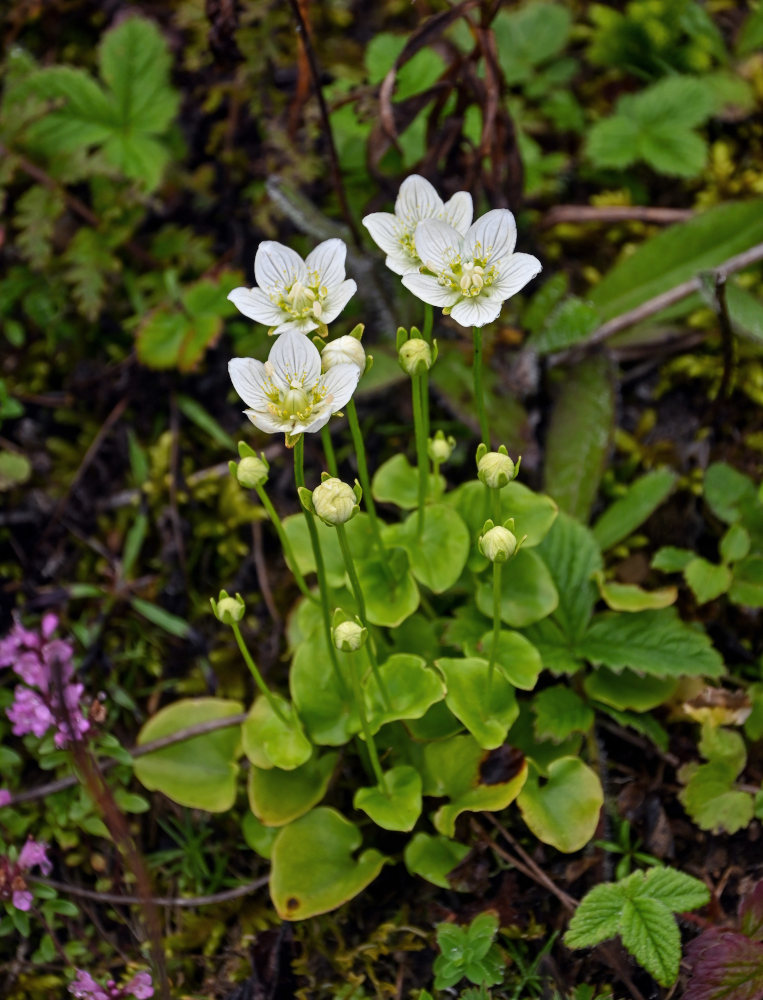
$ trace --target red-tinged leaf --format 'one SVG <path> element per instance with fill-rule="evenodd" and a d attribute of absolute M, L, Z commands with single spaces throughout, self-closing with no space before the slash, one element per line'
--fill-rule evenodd
<path fill-rule="evenodd" d="M 740 931 L 747 937 L 757 942 L 763 942 L 763 879 L 757 883 L 755 887 L 742 901 L 739 907 Z"/>
<path fill-rule="evenodd" d="M 686 957 L 691 969 L 691 977 L 684 996 L 684 1000 L 759 1000 L 763 993 L 763 945 L 736 932 L 713 929 L 702 934 L 686 948 Z"/>

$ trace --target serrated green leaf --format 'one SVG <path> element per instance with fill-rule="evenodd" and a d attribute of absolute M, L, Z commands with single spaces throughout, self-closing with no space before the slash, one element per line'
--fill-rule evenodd
<path fill-rule="evenodd" d="M 615 883 L 606 883 L 594 887 L 583 899 L 570 921 L 568 929 L 564 937 L 564 942 L 570 949 L 592 947 L 619 934 L 621 917 L 626 897 L 621 884 Z"/>
<path fill-rule="evenodd" d="M 733 603 L 752 608 L 758 608 L 763 607 L 763 557 L 757 556 L 750 556 L 735 565 L 733 581 L 729 591 L 729 597 Z"/>
<path fill-rule="evenodd" d="M 750 11 L 738 35 L 736 52 L 738 56 L 745 56 L 755 52 L 763 46 L 763 5 L 759 5 Z"/>
<path fill-rule="evenodd" d="M 689 766 L 681 769 L 678 776 L 687 783 L 679 794 L 679 798 L 694 821 L 703 829 L 716 833 L 724 832 L 732 834 L 748 826 L 754 816 L 754 800 L 751 794 L 735 788 L 736 769 L 723 761 L 711 761 L 705 764 Z"/>
<path fill-rule="evenodd" d="M 611 367 L 607 359 L 602 356 L 584 361 L 565 373 L 564 381 L 556 397 L 548 431 L 544 471 L 544 488 L 557 502 L 563 510 L 585 522 L 597 493 L 601 477 L 609 451 L 614 425 L 614 392 Z"/>
<path fill-rule="evenodd" d="M 710 893 L 706 885 L 700 880 L 673 868 L 663 867 L 653 867 L 648 870 L 645 880 L 638 888 L 638 896 L 643 897 L 647 896 L 659 901 L 673 912 L 681 913 L 698 908 L 708 903 L 710 899 Z"/>
<path fill-rule="evenodd" d="M 583 635 L 588 625 L 597 597 L 594 574 L 602 568 L 602 557 L 591 531 L 568 515 L 561 512 L 551 530 L 536 549 L 548 568 L 559 596 L 559 603 L 553 614 L 554 619 L 569 640 L 574 641 Z"/>
<path fill-rule="evenodd" d="M 638 675 L 627 669 L 615 673 L 603 667 L 585 676 L 584 683 L 585 692 L 590 698 L 620 710 L 632 709 L 638 712 L 645 712 L 662 704 L 673 694 L 677 686 L 676 679 Z"/>
<path fill-rule="evenodd" d="M 549 739 L 557 743 L 563 742 L 572 732 L 587 732 L 593 724 L 594 714 L 590 707 L 572 690 L 564 685 L 554 685 L 536 694 L 532 704 L 535 716 L 534 731 L 539 740 Z"/>
<path fill-rule="evenodd" d="M 666 906 L 654 898 L 640 897 L 626 899 L 621 916 L 620 933 L 624 945 L 642 966 L 663 986 L 671 986 L 677 978 L 681 953 L 680 933 L 674 917 Z"/>
<path fill-rule="evenodd" d="M 13 223 L 16 230 L 15 244 L 20 254 L 34 270 L 40 270 L 49 262 L 53 248 L 52 243 L 55 226 L 65 207 L 63 195 L 58 189 L 40 185 L 32 185 L 16 199 Z"/>
<path fill-rule="evenodd" d="M 598 519 L 592 528 L 594 536 L 601 549 L 605 551 L 622 541 L 635 531 L 657 508 L 669 495 L 676 481 L 676 473 L 666 468 L 651 471 L 642 476 L 631 485 L 625 495 L 613 503 Z"/>
<path fill-rule="evenodd" d="M 658 550 L 652 559 L 651 564 L 652 568 L 660 570 L 668 573 L 679 572 L 683 570 L 694 557 L 694 553 L 690 550 L 671 546 L 665 546 Z"/>
<path fill-rule="evenodd" d="M 531 79 L 537 67 L 562 51 L 566 43 L 572 23 L 571 12 L 560 4 L 540 1 L 510 11 L 501 10 L 491 25 L 496 36 L 498 57 L 507 83 L 513 85 Z"/>

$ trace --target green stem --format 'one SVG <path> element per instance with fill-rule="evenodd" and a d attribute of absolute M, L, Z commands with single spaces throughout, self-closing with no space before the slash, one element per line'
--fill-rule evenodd
<path fill-rule="evenodd" d="M 249 652 L 244 642 L 238 623 L 232 621 L 231 625 L 238 647 L 251 673 L 260 692 L 264 695 L 273 711 L 284 724 L 289 725 L 289 722 L 269 689 L 265 683 L 259 670 Z"/>
<path fill-rule="evenodd" d="M 263 486 L 258 484 L 255 488 L 260 500 L 268 515 L 276 531 L 285 556 L 291 568 L 296 582 L 300 590 L 306 598 L 315 603 L 319 603 L 318 598 L 309 589 L 298 567 L 291 545 L 280 518 L 272 504 Z"/>
<path fill-rule="evenodd" d="M 329 601 L 329 590 L 326 578 L 325 568 L 314 516 L 310 511 L 304 510 L 304 515 L 306 520 L 315 562 L 319 589 L 323 626 L 330 659 L 342 692 L 346 692 L 346 684 L 339 665 L 336 648 L 334 645 L 331 624 L 331 611 Z M 300 435 L 294 445 L 294 465 L 295 481 L 297 488 L 305 486 L 304 473 L 304 435 Z"/>
<path fill-rule="evenodd" d="M 338 469 L 336 457 L 328 423 L 321 430 L 322 442 L 327 465 L 329 472 L 332 477 L 338 478 Z"/>
<path fill-rule="evenodd" d="M 473 327 L 474 340 L 473 361 L 472 365 L 473 373 L 474 394 L 478 412 L 480 426 L 481 440 L 489 449 L 491 446 L 488 419 L 485 405 L 483 381 L 482 332 L 480 327 Z"/>
<path fill-rule="evenodd" d="M 363 493 L 363 502 L 369 516 L 373 535 L 386 576 L 391 579 L 386 557 L 386 552 L 382 538 L 379 522 L 374 503 L 371 490 L 371 483 L 368 471 L 365 449 L 354 400 L 352 398 L 346 406 L 346 412 L 356 454 L 358 469 L 358 475 Z"/>
<path fill-rule="evenodd" d="M 502 515 L 501 492 L 500 488 L 488 488 L 491 494 L 492 505 L 493 511 L 492 516 L 495 524 L 498 525 L 502 523 Z"/>
<path fill-rule="evenodd" d="M 351 658 L 350 672 L 351 682 L 366 745 L 374 774 L 384 794 L 388 794 L 388 789 L 375 744 L 369 725 L 356 660 Z"/>
<path fill-rule="evenodd" d="M 354 561 L 349 545 L 344 524 L 337 524 L 336 527 L 338 539 L 344 562 L 358 609 L 358 614 L 364 628 L 368 631 L 369 635 L 366 646 L 368 658 L 382 696 L 388 708 L 392 708 L 390 698 L 381 676 L 373 647 L 363 594 L 359 579 L 355 568 Z"/>
<path fill-rule="evenodd" d="M 418 468 L 418 515 L 417 520 L 418 536 L 421 537 L 424 527 L 424 518 L 427 494 L 429 467 L 429 463 L 427 451 L 427 441 L 422 396 L 422 384 L 423 376 L 413 374 L 411 378 L 414 426 Z"/>
<path fill-rule="evenodd" d="M 501 575 L 502 563 L 495 561 L 493 565 L 493 630 L 488 667 L 487 696 L 489 700 L 501 628 Z"/>

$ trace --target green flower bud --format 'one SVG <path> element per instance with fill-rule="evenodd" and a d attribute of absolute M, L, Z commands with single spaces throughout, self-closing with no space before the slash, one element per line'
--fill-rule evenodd
<path fill-rule="evenodd" d="M 337 478 L 330 477 L 325 479 L 312 493 L 312 503 L 315 514 L 328 524 L 333 525 L 343 524 L 350 520 L 359 509 L 357 491 Z"/>
<path fill-rule="evenodd" d="M 352 652 L 359 650 L 365 644 L 367 637 L 367 629 L 362 626 L 357 622 L 352 620 L 346 620 L 336 625 L 333 630 L 333 640 L 336 647 L 341 651 Z"/>
<path fill-rule="evenodd" d="M 441 464 L 449 459 L 455 447 L 456 443 L 454 436 L 449 436 L 446 438 L 442 430 L 438 430 L 434 437 L 428 439 L 427 448 L 429 458 L 434 462 Z"/>
<path fill-rule="evenodd" d="M 487 486 L 493 488 L 502 488 L 514 479 L 517 471 L 514 463 L 505 450 L 494 452 L 487 452 L 478 458 L 478 478 Z"/>
<path fill-rule="evenodd" d="M 267 481 L 269 472 L 267 463 L 260 458 L 253 456 L 248 456 L 241 459 L 236 468 L 236 479 L 243 488 L 253 489 L 263 484 Z"/>
<path fill-rule="evenodd" d="M 405 341 L 400 347 L 398 353 L 400 366 L 410 376 L 421 374 L 430 369 L 433 363 L 432 352 L 428 343 L 419 337 Z"/>
<path fill-rule="evenodd" d="M 481 535 L 478 543 L 480 552 L 492 562 L 504 562 L 511 558 L 517 548 L 517 538 L 511 531 L 499 525 L 491 528 Z"/>
<path fill-rule="evenodd" d="M 221 590 L 217 602 L 214 598 L 210 598 L 210 602 L 215 616 L 224 624 L 231 625 L 240 621 L 243 617 L 245 613 L 245 604 L 239 593 L 234 597 L 229 596 L 225 590 Z"/>
<path fill-rule="evenodd" d="M 359 339 L 350 335 L 346 335 L 331 341 L 321 350 L 321 359 L 322 371 L 325 372 L 335 365 L 345 363 L 351 363 L 357 366 L 362 376 L 366 367 L 366 357 L 364 349 Z"/>

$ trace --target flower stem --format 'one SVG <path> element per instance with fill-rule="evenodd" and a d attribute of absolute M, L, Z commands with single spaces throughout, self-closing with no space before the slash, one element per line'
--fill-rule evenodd
<path fill-rule="evenodd" d="M 342 692 L 346 693 L 346 684 L 339 665 L 336 648 L 333 641 L 331 622 L 331 611 L 329 603 L 329 592 L 321 548 L 314 516 L 310 511 L 304 510 L 304 515 L 306 520 L 315 562 L 319 588 L 323 626 L 330 659 Z M 305 486 L 304 473 L 304 435 L 300 435 L 295 443 L 294 450 L 294 465 L 295 481 L 297 488 Z"/>
<path fill-rule="evenodd" d="M 345 408 L 356 454 L 358 469 L 358 475 L 363 493 L 363 502 L 370 519 L 374 541 L 377 547 L 385 574 L 390 577 L 386 556 L 386 552 L 382 538 L 379 522 L 372 495 L 364 444 L 356 409 L 354 399 L 351 399 Z"/>
<path fill-rule="evenodd" d="M 424 376 L 418 375 L 411 375 L 414 427 L 416 445 L 418 469 L 418 512 L 417 522 L 419 539 L 423 532 L 429 470 L 429 461 L 427 451 L 427 441 L 423 400 L 423 386 Z"/>
<path fill-rule="evenodd" d="M 370 731 L 362 689 L 356 661 L 352 657 L 350 668 L 351 681 L 365 742 L 373 771 L 379 785 L 385 794 L 389 794 L 373 737 Z"/>
<path fill-rule="evenodd" d="M 479 417 L 481 440 L 489 449 L 491 445 L 488 420 L 485 404 L 483 381 L 482 332 L 481 327 L 473 327 L 474 344 L 472 368 L 473 374 L 474 393 Z"/>
<path fill-rule="evenodd" d="M 318 599 L 309 589 L 298 567 L 291 545 L 280 518 L 272 504 L 263 486 L 259 483 L 255 488 L 259 498 L 275 529 L 282 547 L 285 556 L 290 566 L 297 585 L 304 596 L 314 603 L 318 603 Z"/>
<path fill-rule="evenodd" d="M 431 344 L 431 334 L 433 326 L 433 319 L 434 317 L 432 304 L 424 303 L 425 309 L 424 323 L 422 331 L 422 335 L 427 342 Z"/>
<path fill-rule="evenodd" d="M 273 711 L 276 715 L 284 724 L 289 725 L 289 722 L 269 689 L 265 683 L 259 670 L 251 656 L 247 648 L 237 622 L 232 622 L 231 625 L 238 647 L 251 673 L 260 692 L 264 695 Z"/>
<path fill-rule="evenodd" d="M 493 565 L 493 629 L 489 659 L 487 682 L 487 697 L 489 700 L 501 628 L 501 577 L 502 563 L 495 561 Z"/>
<path fill-rule="evenodd" d="M 321 435 L 324 453 L 328 469 L 332 477 L 338 477 L 338 466 L 328 423 L 321 430 Z"/>

